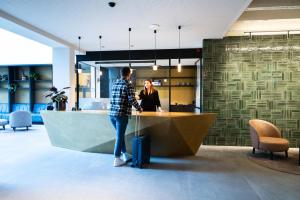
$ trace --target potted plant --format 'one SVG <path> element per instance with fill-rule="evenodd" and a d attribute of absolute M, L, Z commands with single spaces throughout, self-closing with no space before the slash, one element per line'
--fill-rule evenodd
<path fill-rule="evenodd" d="M 62 111 L 66 110 L 66 105 L 68 98 L 65 94 L 65 90 L 71 88 L 69 87 L 64 87 L 63 89 L 59 90 L 55 87 L 54 86 L 49 89 L 50 92 L 44 97 L 48 98 L 52 98 L 51 99 L 53 105 L 54 102 L 56 110 Z"/>
<path fill-rule="evenodd" d="M 30 72 L 29 76 L 31 80 L 38 80 L 40 77 L 39 73 L 35 72 Z"/>
<path fill-rule="evenodd" d="M 18 85 L 17 83 L 11 83 L 9 86 L 9 90 L 11 94 L 14 94 L 16 92 Z"/>

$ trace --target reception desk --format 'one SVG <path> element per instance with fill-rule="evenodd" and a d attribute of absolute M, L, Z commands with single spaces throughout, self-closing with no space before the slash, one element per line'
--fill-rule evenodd
<path fill-rule="evenodd" d="M 193 113 L 171 112 L 144 112 L 139 115 L 141 115 L 141 121 L 139 130 L 141 134 L 150 134 L 151 138 L 151 155 L 158 156 L 170 156 L 193 155 L 197 152 L 204 138 L 207 134 L 209 129 L 215 121 L 216 113 Z M 109 120 L 108 111 L 42 111 L 41 114 L 50 140 L 53 146 L 86 152 L 105 153 L 113 153 L 115 138 L 115 131 Z M 131 139 L 134 135 L 135 123 L 135 111 L 129 122 L 126 131 L 125 136 L 128 152 L 131 152 Z"/>

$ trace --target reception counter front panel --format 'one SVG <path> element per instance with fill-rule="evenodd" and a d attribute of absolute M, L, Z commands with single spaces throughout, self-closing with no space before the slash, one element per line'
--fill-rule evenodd
<path fill-rule="evenodd" d="M 195 155 L 203 140 L 216 118 L 216 114 L 212 113 L 199 113 L 165 112 L 141 112 L 140 134 L 150 134 L 151 138 L 151 155 L 158 156 L 170 156 Z M 115 130 L 111 124 L 107 111 L 82 111 L 78 112 L 66 111 L 43 111 L 41 114 L 51 143 L 55 146 L 79 151 L 101 153 L 113 153 L 115 138 Z M 135 123 L 136 119 L 135 114 L 130 119 L 126 131 L 125 136 L 128 152 L 131 152 L 131 139 L 134 135 Z"/>

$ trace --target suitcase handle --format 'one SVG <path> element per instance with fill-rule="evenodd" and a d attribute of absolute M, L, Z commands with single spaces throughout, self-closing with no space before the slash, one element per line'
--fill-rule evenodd
<path fill-rule="evenodd" d="M 138 112 L 136 112 L 135 128 L 135 136 L 139 136 L 140 134 L 139 135 L 140 131 L 140 116 Z"/>

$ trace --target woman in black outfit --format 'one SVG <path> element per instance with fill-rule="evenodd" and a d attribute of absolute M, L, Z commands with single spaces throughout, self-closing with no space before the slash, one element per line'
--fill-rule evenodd
<path fill-rule="evenodd" d="M 150 79 L 146 79 L 145 82 L 144 90 L 141 90 L 140 94 L 139 95 L 139 99 L 141 99 L 141 106 L 143 109 L 143 111 L 154 111 L 154 112 L 158 109 L 161 113 L 161 106 L 159 97 L 158 92 L 159 91 L 155 90 Z"/>

